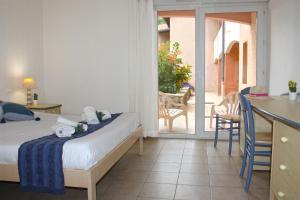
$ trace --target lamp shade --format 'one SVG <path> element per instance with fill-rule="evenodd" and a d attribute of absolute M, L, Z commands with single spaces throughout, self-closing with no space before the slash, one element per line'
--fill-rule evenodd
<path fill-rule="evenodd" d="M 23 84 L 24 88 L 29 89 L 34 89 L 36 87 L 36 83 L 33 79 L 29 77 L 30 78 L 24 78 L 23 80 Z"/>

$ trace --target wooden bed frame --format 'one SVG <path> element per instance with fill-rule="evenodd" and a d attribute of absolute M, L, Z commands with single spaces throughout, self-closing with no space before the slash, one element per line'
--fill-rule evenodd
<path fill-rule="evenodd" d="M 89 169 L 87 170 L 69 169 L 65 168 L 64 171 L 65 186 L 70 187 L 82 188 L 86 188 L 88 193 L 88 200 L 96 200 L 96 184 L 112 167 L 132 146 L 139 139 L 139 154 L 142 155 L 143 151 L 143 130 L 141 126 L 140 126 L 134 131 L 124 140 L 116 147 L 102 159 Z M 17 164 L 0 164 L 0 181 L 20 182 L 19 181 L 18 167 Z"/>

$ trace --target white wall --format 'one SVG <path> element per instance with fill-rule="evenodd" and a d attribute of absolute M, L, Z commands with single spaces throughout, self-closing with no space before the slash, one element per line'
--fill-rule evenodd
<path fill-rule="evenodd" d="M 300 48 L 300 25 L 299 21 L 300 17 L 300 0 L 271 0 L 269 4 L 270 20 L 270 94 L 280 94 L 288 91 L 287 82 L 292 79 L 298 81 L 298 88 L 300 88 L 300 67 L 299 63 L 300 53 L 299 46 Z"/>
<path fill-rule="evenodd" d="M 105 108 L 115 112 L 128 111 L 129 107 L 128 74 L 129 21 L 129 5 L 128 1 L 120 0 L 103 0 L 99 1 L 93 0 L 44 0 L 43 24 L 44 28 L 44 55 L 45 91 L 47 102 L 54 103 L 62 103 L 64 113 L 80 113 L 85 105 L 90 105 L 100 108 Z"/>
<path fill-rule="evenodd" d="M 42 39 L 42 2 L 39 0 L 28 0 L 24 1 L 16 0 L 1 0 L 0 3 L 0 100 L 13 101 L 21 103 L 25 103 L 26 99 L 25 91 L 22 87 L 22 79 L 27 76 L 33 77 L 38 83 L 40 97 L 43 96 L 43 79 L 42 66 L 43 62 Z"/>

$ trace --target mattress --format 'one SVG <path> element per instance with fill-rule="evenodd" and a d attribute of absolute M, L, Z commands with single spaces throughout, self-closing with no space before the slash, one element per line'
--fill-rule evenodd
<path fill-rule="evenodd" d="M 100 129 L 95 132 L 83 137 L 70 140 L 65 143 L 63 147 L 63 152 L 62 159 L 64 168 L 86 170 L 90 168 L 109 153 L 138 127 L 138 119 L 136 113 L 124 113 L 106 126 Z M 44 136 L 52 134 L 51 127 L 56 123 L 57 115 L 41 113 L 37 113 L 35 114 L 41 118 L 41 121 L 11 122 L 0 124 L 0 164 L 17 164 L 18 156 L 18 150 L 22 143 Z M 77 121 L 81 120 L 79 116 L 73 115 L 63 115 L 65 118 Z"/>

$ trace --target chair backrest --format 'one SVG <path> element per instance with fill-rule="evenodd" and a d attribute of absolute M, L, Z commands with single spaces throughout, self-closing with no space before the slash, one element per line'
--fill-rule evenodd
<path fill-rule="evenodd" d="M 243 95 L 246 95 L 250 93 L 250 91 L 251 87 L 247 87 L 243 89 L 243 91 L 242 89 L 240 93 Z"/>
<path fill-rule="evenodd" d="M 167 117 L 168 115 L 168 111 L 166 107 L 167 105 L 165 94 L 162 92 L 158 92 L 158 104 L 159 116 L 162 117 Z"/>
<path fill-rule="evenodd" d="M 231 93 L 227 94 L 222 102 L 222 105 L 226 107 L 227 113 L 229 115 L 235 115 L 239 114 L 239 102 L 238 93 L 236 92 L 229 92 Z"/>
<path fill-rule="evenodd" d="M 245 136 L 249 136 L 251 140 L 251 142 L 254 146 L 255 140 L 255 127 L 253 113 L 252 106 L 250 102 L 244 95 L 240 94 L 239 93 L 239 98 L 241 109 L 242 115 L 243 113 L 244 124 L 244 128 Z"/>
<path fill-rule="evenodd" d="M 168 107 L 169 109 L 170 107 L 171 101 L 172 101 L 170 97 L 169 97 L 164 93 L 159 91 L 159 97 L 158 95 L 159 101 L 158 100 L 159 104 L 159 116 L 164 117 L 168 117 L 169 115 Z"/>

